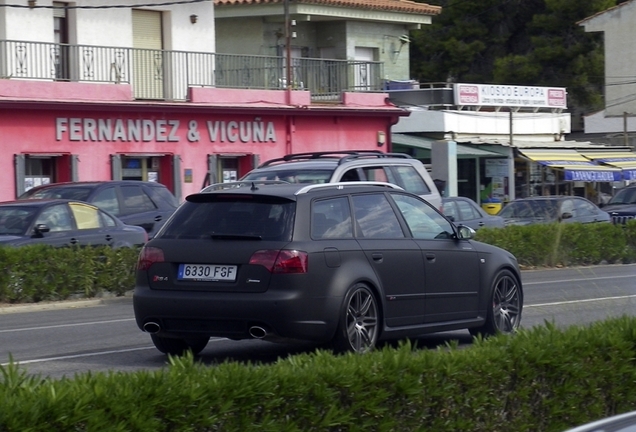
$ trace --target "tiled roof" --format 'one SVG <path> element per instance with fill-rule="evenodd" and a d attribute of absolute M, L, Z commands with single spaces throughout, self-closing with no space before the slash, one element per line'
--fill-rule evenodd
<path fill-rule="evenodd" d="M 441 7 L 407 0 L 290 0 L 294 3 L 299 4 L 315 4 L 329 6 L 354 8 L 372 10 L 382 10 L 386 11 L 423 14 L 430 14 L 432 15 L 441 13 Z M 214 0 L 215 6 L 243 5 L 262 4 L 282 4 L 285 0 Z"/>

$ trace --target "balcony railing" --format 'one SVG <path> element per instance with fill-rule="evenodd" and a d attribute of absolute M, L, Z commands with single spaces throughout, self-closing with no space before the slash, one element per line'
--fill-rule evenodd
<path fill-rule="evenodd" d="M 9 40 L 0 40 L 0 78 L 109 83 L 127 83 L 132 85 L 135 98 L 141 100 L 187 100 L 188 87 L 209 87 L 251 89 L 287 89 L 287 70 L 285 57 L 223 54 L 82 45 L 75 45 Z M 339 100 L 344 91 L 383 91 L 382 63 L 378 62 L 299 58 L 293 58 L 289 72 L 292 90 L 310 90 L 312 100 Z"/>

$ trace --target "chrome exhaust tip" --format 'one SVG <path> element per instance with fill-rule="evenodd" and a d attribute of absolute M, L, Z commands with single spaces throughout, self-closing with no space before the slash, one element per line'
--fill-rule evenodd
<path fill-rule="evenodd" d="M 249 328 L 249 333 L 251 337 L 258 339 L 262 339 L 268 335 L 268 333 L 263 327 L 257 326 L 253 326 Z"/>
<path fill-rule="evenodd" d="M 143 330 L 151 334 L 155 334 L 159 332 L 161 329 L 158 323 L 152 322 L 146 322 L 143 326 Z"/>

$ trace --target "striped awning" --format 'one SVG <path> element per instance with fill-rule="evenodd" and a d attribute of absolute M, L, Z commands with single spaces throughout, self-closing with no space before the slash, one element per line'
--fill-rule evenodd
<path fill-rule="evenodd" d="M 548 167 L 564 171 L 564 176 L 566 181 L 579 181 L 608 182 L 619 181 L 623 178 L 622 171 L 619 167 L 598 164 L 586 157 L 575 149 L 550 149 L 531 148 L 519 150 L 519 153 L 524 157 L 532 161 Z"/>
<path fill-rule="evenodd" d="M 628 180 L 636 180 L 636 153 L 630 151 L 620 150 L 622 151 L 600 150 L 595 151 L 580 151 L 581 154 L 587 158 L 597 163 L 612 167 L 622 169 L 623 179 Z"/>

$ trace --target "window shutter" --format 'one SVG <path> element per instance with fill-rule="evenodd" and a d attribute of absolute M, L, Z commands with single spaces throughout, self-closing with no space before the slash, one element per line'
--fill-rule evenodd
<path fill-rule="evenodd" d="M 173 194 L 180 203 L 182 199 L 182 194 L 181 171 L 181 160 L 179 155 L 173 155 Z"/>
<path fill-rule="evenodd" d="M 73 154 L 72 156 L 71 154 L 71 181 L 76 182 L 79 180 L 78 173 L 78 165 L 79 159 L 78 155 Z"/>
<path fill-rule="evenodd" d="M 210 154 L 209 156 L 208 154 L 208 168 L 209 184 L 219 183 L 218 174 L 218 159 L 216 155 L 214 155 Z"/>
<path fill-rule="evenodd" d="M 16 198 L 23 194 L 25 191 L 25 154 L 15 154 L 15 174 L 16 194 Z"/>
<path fill-rule="evenodd" d="M 121 180 L 122 178 L 121 156 L 117 154 L 113 154 L 115 155 L 111 155 L 111 174 L 112 180 Z"/>

